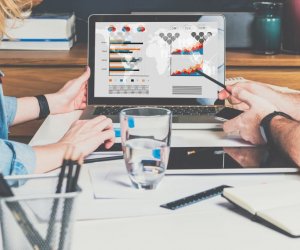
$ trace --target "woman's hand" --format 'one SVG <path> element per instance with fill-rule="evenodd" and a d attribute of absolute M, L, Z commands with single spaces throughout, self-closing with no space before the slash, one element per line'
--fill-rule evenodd
<path fill-rule="evenodd" d="M 90 76 L 90 70 L 88 66 L 85 72 L 77 78 L 69 81 L 57 92 L 52 94 L 47 94 L 45 95 L 48 101 L 51 114 L 56 114 L 72 112 L 72 111 L 80 109 L 85 109 L 87 100 L 87 82 Z"/>
<path fill-rule="evenodd" d="M 79 151 L 84 157 L 96 150 L 100 145 L 104 143 L 107 149 L 111 147 L 114 143 L 115 139 L 115 134 L 113 128 L 112 120 L 103 116 L 99 116 L 95 118 L 90 120 L 79 120 L 74 123 L 63 137 L 58 143 L 63 144 L 67 144 L 71 145 L 76 148 L 76 151 Z"/>
<path fill-rule="evenodd" d="M 114 144 L 115 138 L 115 134 L 113 128 L 111 119 L 107 118 L 104 116 L 99 116 L 91 120 L 79 120 L 74 123 L 60 141 L 56 143 L 42 146 L 33 146 L 36 156 L 36 166 L 35 173 L 42 173 L 50 171 L 60 166 L 61 166 L 63 158 L 68 148 L 71 148 L 84 158 L 98 148 L 98 146 L 104 143 L 106 148 L 110 148 Z"/>

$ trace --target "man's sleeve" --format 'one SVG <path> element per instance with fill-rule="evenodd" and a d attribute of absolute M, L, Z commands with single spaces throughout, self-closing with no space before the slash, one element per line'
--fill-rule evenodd
<path fill-rule="evenodd" d="M 9 127 L 13 122 L 15 118 L 17 109 L 17 98 L 13 97 L 10 97 L 4 96 L 4 107 L 6 112 L 7 126 Z"/>
<path fill-rule="evenodd" d="M 14 142 L 7 140 L 0 139 L 0 150 L 1 154 L 0 161 L 0 171 L 5 175 L 18 175 L 31 174 L 34 170 L 36 166 L 36 158 L 34 150 L 29 146 L 25 144 Z"/>

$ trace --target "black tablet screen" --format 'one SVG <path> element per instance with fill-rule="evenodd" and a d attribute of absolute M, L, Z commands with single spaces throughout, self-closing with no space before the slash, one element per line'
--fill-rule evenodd
<path fill-rule="evenodd" d="M 291 160 L 281 153 L 276 150 L 272 150 L 266 147 L 195 147 L 179 147 L 177 148 L 171 148 L 168 166 L 168 170 L 193 169 L 227 169 L 250 168 L 293 168 L 297 167 Z"/>

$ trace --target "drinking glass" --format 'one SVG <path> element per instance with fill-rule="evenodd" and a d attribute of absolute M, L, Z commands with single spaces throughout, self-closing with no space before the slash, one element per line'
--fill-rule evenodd
<path fill-rule="evenodd" d="M 172 116 L 170 110 L 161 108 L 146 107 L 123 109 L 120 114 L 121 134 L 121 139 L 125 162 L 128 174 L 133 186 L 139 189 L 155 189 L 158 184 L 162 179 L 165 173 L 168 163 L 170 147 Z"/>

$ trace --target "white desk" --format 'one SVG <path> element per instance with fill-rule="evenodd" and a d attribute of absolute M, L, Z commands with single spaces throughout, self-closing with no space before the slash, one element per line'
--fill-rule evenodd
<path fill-rule="evenodd" d="M 78 220 L 75 225 L 75 232 L 73 244 L 73 249 L 92 249 L 137 250 L 170 249 L 175 250 L 192 249 L 226 249 L 230 250 L 239 249 L 270 249 L 274 250 L 290 249 L 300 250 L 300 239 L 293 239 L 288 237 L 250 220 L 243 215 L 238 213 L 236 209 L 220 196 L 174 212 L 152 207 L 154 202 L 134 200 L 124 200 L 94 199 L 92 188 L 88 172 L 88 168 L 96 165 L 91 164 L 83 169 L 80 179 L 80 185 L 83 191 L 79 199 L 77 214 Z M 214 186 L 223 184 L 234 185 L 244 185 L 271 181 L 300 178 L 298 175 L 267 175 L 191 176 L 181 176 L 182 180 L 191 183 Z M 227 139 L 222 132 L 196 131 L 173 131 L 172 145 L 201 146 L 230 146 L 247 145 L 240 141 Z M 44 144 L 57 141 L 65 132 L 74 120 L 79 117 L 80 112 L 75 112 L 70 114 L 53 116 L 48 117 L 32 140 L 30 145 Z M 104 164 L 124 164 L 122 160 L 112 163 L 94 163 L 99 165 Z M 136 217 L 139 212 L 149 212 L 148 216 Z M 115 218 L 124 216 L 128 218 Z"/>

